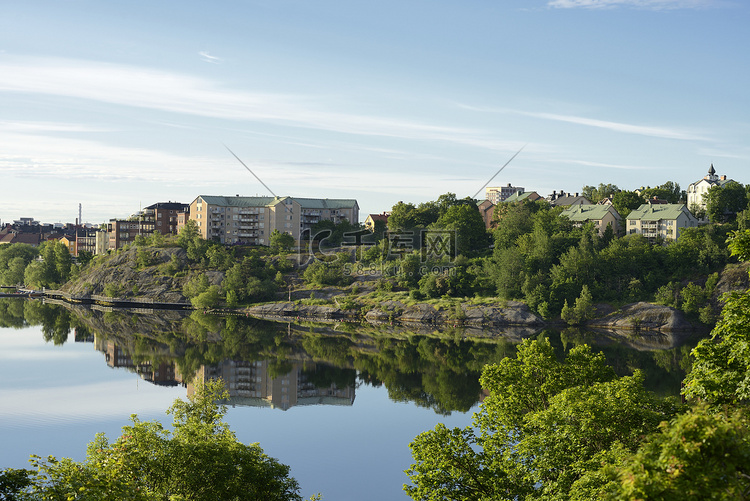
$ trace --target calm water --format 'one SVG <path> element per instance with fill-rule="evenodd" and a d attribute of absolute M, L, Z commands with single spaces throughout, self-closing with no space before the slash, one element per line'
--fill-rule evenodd
<path fill-rule="evenodd" d="M 227 421 L 243 443 L 259 442 L 266 453 L 291 466 L 291 474 L 300 482 L 304 497 L 321 491 L 326 501 L 406 499 L 401 486 L 408 480 L 403 472 L 411 462 L 408 444 L 418 434 L 442 422 L 449 426 L 467 426 L 482 394 L 477 381 L 482 365 L 498 361 L 513 351 L 514 338 L 467 340 L 458 332 L 440 336 L 386 331 L 360 326 L 336 326 L 336 331 L 316 325 L 292 326 L 235 317 L 229 319 L 165 312 L 149 315 L 65 309 L 36 302 L 5 300 L 0 305 L 0 394 L 0 467 L 25 467 L 30 454 L 84 459 L 86 444 L 100 431 L 114 439 L 131 414 L 168 423 L 172 420 L 163 413 L 175 398 L 185 398 L 191 390 L 186 373 L 201 378 L 224 377 L 232 394 Z M 609 344 L 605 352 L 619 373 L 641 367 L 657 392 L 675 392 L 682 377 L 680 366 L 688 346 L 662 350 L 634 350 Z M 552 336 L 561 351 L 580 341 L 567 334 Z"/>

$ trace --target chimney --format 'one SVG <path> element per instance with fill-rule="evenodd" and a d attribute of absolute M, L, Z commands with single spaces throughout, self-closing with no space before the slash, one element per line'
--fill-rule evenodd
<path fill-rule="evenodd" d="M 727 179 L 726 175 L 722 175 L 721 177 L 720 175 L 720 179 L 723 181 L 725 181 Z"/>
<path fill-rule="evenodd" d="M 575 197 L 578 197 L 579 195 L 579 194 L 577 191 L 575 194 Z"/>

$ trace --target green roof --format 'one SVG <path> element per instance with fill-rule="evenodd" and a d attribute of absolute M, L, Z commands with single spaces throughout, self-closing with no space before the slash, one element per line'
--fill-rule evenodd
<path fill-rule="evenodd" d="M 687 212 L 684 204 L 642 204 L 639 208 L 630 212 L 626 219 L 629 220 L 655 221 L 662 220 L 676 220 L 683 212 Z"/>
<path fill-rule="evenodd" d="M 598 220 L 602 220 L 612 208 L 617 219 L 619 215 L 615 209 L 610 205 L 573 205 L 561 212 L 561 216 L 566 216 L 572 221 L 583 222 L 581 221 Z"/>
<path fill-rule="evenodd" d="M 202 195 L 197 198 L 201 198 L 206 203 L 210 205 L 216 205 L 226 207 L 260 207 L 268 205 L 275 201 L 278 201 L 282 199 L 268 196 L 260 197 L 246 197 L 208 196 Z"/>
<path fill-rule="evenodd" d="M 287 199 L 291 199 L 299 203 L 302 208 L 315 209 L 344 209 L 356 207 L 357 203 L 356 199 L 321 199 L 307 198 L 285 197 L 275 197 L 265 196 L 261 197 L 219 196 L 211 196 L 202 195 L 198 197 L 208 204 L 226 207 L 262 207 L 276 204 Z"/>
<path fill-rule="evenodd" d="M 302 208 L 317 209 L 347 209 L 355 207 L 358 202 L 354 199 L 327 199 L 304 198 L 290 197 L 301 205 Z"/>
<path fill-rule="evenodd" d="M 536 193 L 532 191 L 528 192 L 516 192 L 511 195 L 504 200 L 502 201 L 507 203 L 512 202 L 518 202 L 524 200 L 534 193 Z"/>

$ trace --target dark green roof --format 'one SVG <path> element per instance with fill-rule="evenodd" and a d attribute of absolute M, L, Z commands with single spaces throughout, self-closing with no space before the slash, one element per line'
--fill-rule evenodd
<path fill-rule="evenodd" d="M 268 205 L 275 201 L 280 201 L 281 199 L 277 197 L 263 196 L 265 197 L 245 197 L 209 196 L 202 195 L 198 197 L 206 203 L 212 205 L 216 205 L 226 207 L 260 207 Z"/>
<path fill-rule="evenodd" d="M 614 212 L 615 218 L 619 219 L 619 215 L 615 209 L 610 205 L 574 205 L 562 211 L 561 216 L 566 216 L 572 221 L 578 221 L 601 220 L 605 217 L 610 210 L 610 207 Z"/>
<path fill-rule="evenodd" d="M 629 220 L 655 221 L 662 220 L 675 220 L 684 212 L 689 213 L 683 204 L 642 204 L 639 208 L 630 212 L 626 219 Z"/>

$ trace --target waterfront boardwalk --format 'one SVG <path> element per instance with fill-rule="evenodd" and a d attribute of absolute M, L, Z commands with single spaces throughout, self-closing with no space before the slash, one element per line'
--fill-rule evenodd
<path fill-rule="evenodd" d="M 134 298 L 130 299 L 122 298 L 116 298 L 98 295 L 73 295 L 69 293 L 57 290 L 40 290 L 18 289 L 18 294 L 8 294 L 7 297 L 41 297 L 65 301 L 69 303 L 90 304 L 108 307 L 139 309 L 194 309 L 190 303 L 178 302 L 173 303 L 169 302 L 159 302 L 149 298 Z"/>

